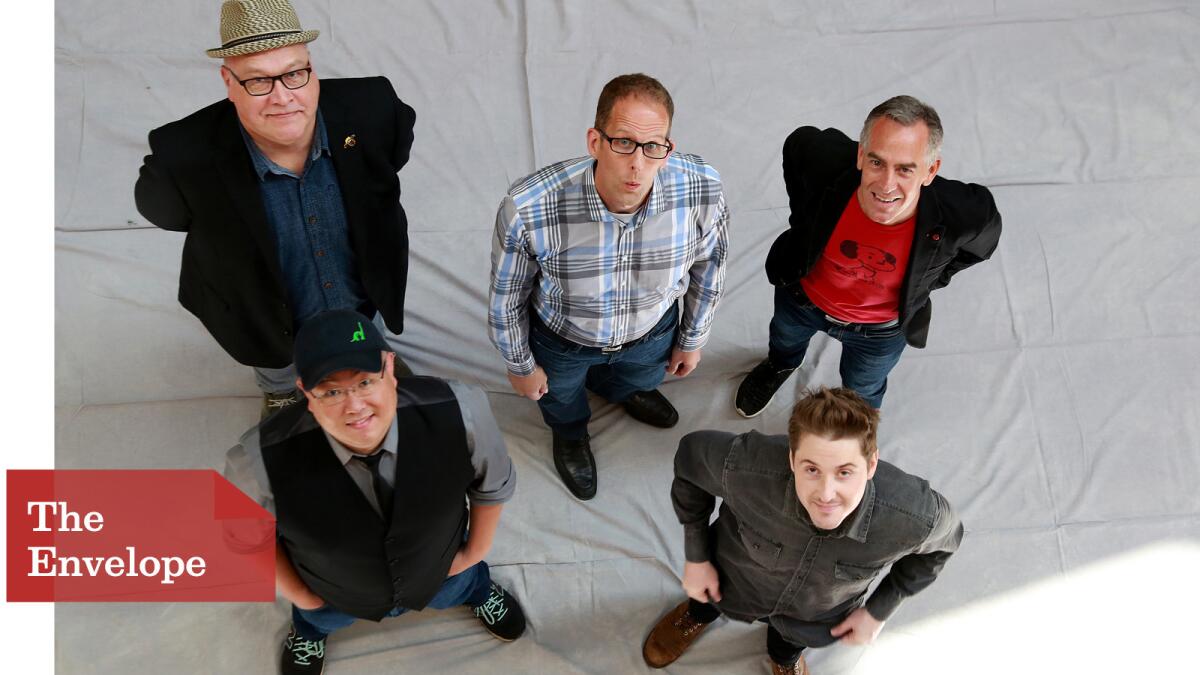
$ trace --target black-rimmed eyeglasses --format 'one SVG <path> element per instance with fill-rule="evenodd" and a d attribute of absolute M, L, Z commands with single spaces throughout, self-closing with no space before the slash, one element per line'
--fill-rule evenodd
<path fill-rule="evenodd" d="M 599 135 L 607 141 L 611 149 L 618 154 L 629 155 L 634 153 L 640 148 L 647 159 L 662 159 L 668 156 L 672 149 L 669 140 L 667 145 L 655 142 L 647 142 L 641 143 L 628 138 L 613 138 L 598 129 Z"/>
<path fill-rule="evenodd" d="M 252 96 L 264 96 L 271 93 L 276 81 L 281 82 L 286 89 L 293 90 L 301 88 L 308 84 L 312 68 L 309 66 L 274 76 L 241 79 L 227 66 L 221 66 L 231 73 L 236 81 Z"/>
<path fill-rule="evenodd" d="M 345 402 L 348 396 L 352 395 L 360 399 L 368 397 L 374 392 L 375 388 L 384 378 L 380 376 L 366 376 L 345 388 L 314 389 L 309 392 L 318 402 L 325 406 L 339 405 Z"/>
<path fill-rule="evenodd" d="M 378 376 L 363 375 L 361 379 L 344 388 L 327 388 L 320 384 L 307 391 L 316 401 L 325 406 L 330 406 L 342 404 L 352 395 L 361 400 L 372 395 L 376 391 L 376 387 L 389 374 L 387 358 L 383 357 L 381 361 L 381 369 Z"/>

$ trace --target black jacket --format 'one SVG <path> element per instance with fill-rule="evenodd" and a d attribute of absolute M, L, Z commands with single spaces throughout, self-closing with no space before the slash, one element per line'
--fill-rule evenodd
<path fill-rule="evenodd" d="M 955 273 L 992 256 L 1001 234 L 1001 218 L 988 188 L 937 177 L 929 185 L 921 188 L 911 251 L 901 291 L 899 319 L 908 344 L 922 349 L 926 343 L 931 313 L 930 291 L 947 285 Z M 765 264 L 768 277 L 773 285 L 788 287 L 796 286 L 819 259 L 850 197 L 860 184 L 861 174 L 856 168 L 857 143 L 836 129 L 820 130 L 814 127 L 800 127 L 787 138 L 783 151 L 783 170 L 790 203 L 790 229 L 782 233 L 772 245 Z"/>
<path fill-rule="evenodd" d="M 181 304 L 202 322 L 220 345 L 236 360 L 250 366 L 278 368 L 291 364 L 293 323 L 273 235 L 266 218 L 256 174 L 239 129 L 235 108 L 226 99 L 149 133 L 150 155 L 146 156 L 134 191 L 138 212 L 160 228 L 187 233 L 182 256 L 178 297 Z M 322 80 L 319 102 L 344 203 L 350 239 L 365 292 L 392 332 L 401 333 L 408 262 L 407 220 L 401 204 L 397 172 L 407 163 L 413 138 L 414 110 L 398 99 L 389 81 L 381 77 Z"/>

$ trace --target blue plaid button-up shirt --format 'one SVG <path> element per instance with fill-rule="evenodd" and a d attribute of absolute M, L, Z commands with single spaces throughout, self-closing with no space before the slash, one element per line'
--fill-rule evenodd
<path fill-rule="evenodd" d="M 675 153 L 656 174 L 646 205 L 624 224 L 606 209 L 595 188 L 593 158 L 585 157 L 553 164 L 515 183 L 501 203 L 495 225 L 489 305 L 489 334 L 511 373 L 528 376 L 536 367 L 528 344 L 530 307 L 551 331 L 578 344 L 597 347 L 620 345 L 646 334 L 682 295 L 684 306 L 676 346 L 690 352 L 704 346 L 723 287 L 727 247 L 728 213 L 718 172 L 696 155 Z"/>

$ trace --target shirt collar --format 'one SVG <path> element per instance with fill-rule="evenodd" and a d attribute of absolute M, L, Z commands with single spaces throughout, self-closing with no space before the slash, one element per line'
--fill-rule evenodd
<path fill-rule="evenodd" d="M 583 174 L 583 193 L 589 219 L 594 222 L 606 222 L 612 216 L 596 190 L 594 173 L 596 164 L 594 159 Z M 646 204 L 638 211 L 642 212 L 630 222 L 630 226 L 635 226 L 640 223 L 643 217 L 652 216 L 662 212 L 666 207 L 660 180 L 663 169 L 661 168 L 655 174 L 653 183 Z"/>
<path fill-rule="evenodd" d="M 363 456 L 348 449 L 327 432 L 322 430 L 331 448 L 343 466 L 347 465 L 353 458 Z M 381 444 L 373 454 L 380 451 L 396 454 L 398 445 L 398 431 L 397 422 L 394 417 Z"/>
<path fill-rule="evenodd" d="M 875 489 L 873 480 L 867 481 L 863 497 L 858 506 L 837 528 L 831 531 L 817 529 L 812 523 L 807 511 L 801 504 L 794 487 L 794 477 L 790 478 L 786 495 L 785 513 L 817 532 L 835 538 L 847 537 L 859 542 L 866 542 L 875 503 Z"/>
<path fill-rule="evenodd" d="M 293 177 L 298 177 L 293 173 L 270 160 L 258 147 L 239 120 L 238 127 L 250 155 L 254 169 L 260 181 L 265 180 L 266 174 L 271 173 Z M 321 111 L 318 107 L 313 140 L 309 156 L 309 164 L 319 159 L 322 154 L 330 155 L 328 138 Z"/>

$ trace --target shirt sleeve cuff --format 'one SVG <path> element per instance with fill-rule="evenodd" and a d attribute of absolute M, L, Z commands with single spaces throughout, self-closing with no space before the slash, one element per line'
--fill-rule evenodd
<path fill-rule="evenodd" d="M 706 344 L 709 336 L 707 332 L 703 333 L 697 333 L 686 330 L 680 330 L 676 345 L 681 351 L 688 352 L 699 350 Z"/>
<path fill-rule="evenodd" d="M 689 562 L 697 563 L 709 561 L 710 557 L 709 550 L 709 527 L 707 523 L 698 523 L 685 526 L 684 535 L 685 559 Z"/>
<path fill-rule="evenodd" d="M 533 373 L 536 366 L 536 362 L 530 354 L 525 360 L 516 362 L 505 360 L 506 366 L 508 372 L 514 375 L 521 376 L 527 376 Z"/>
<path fill-rule="evenodd" d="M 508 474 L 503 484 L 493 490 L 487 491 L 482 491 L 469 487 L 467 493 L 471 504 L 484 505 L 502 504 L 509 501 L 515 493 L 517 479 L 514 465 L 510 461 Z"/>
<path fill-rule="evenodd" d="M 886 577 L 867 601 L 865 606 L 869 614 L 878 621 L 886 621 L 899 607 L 905 598 Z"/>

